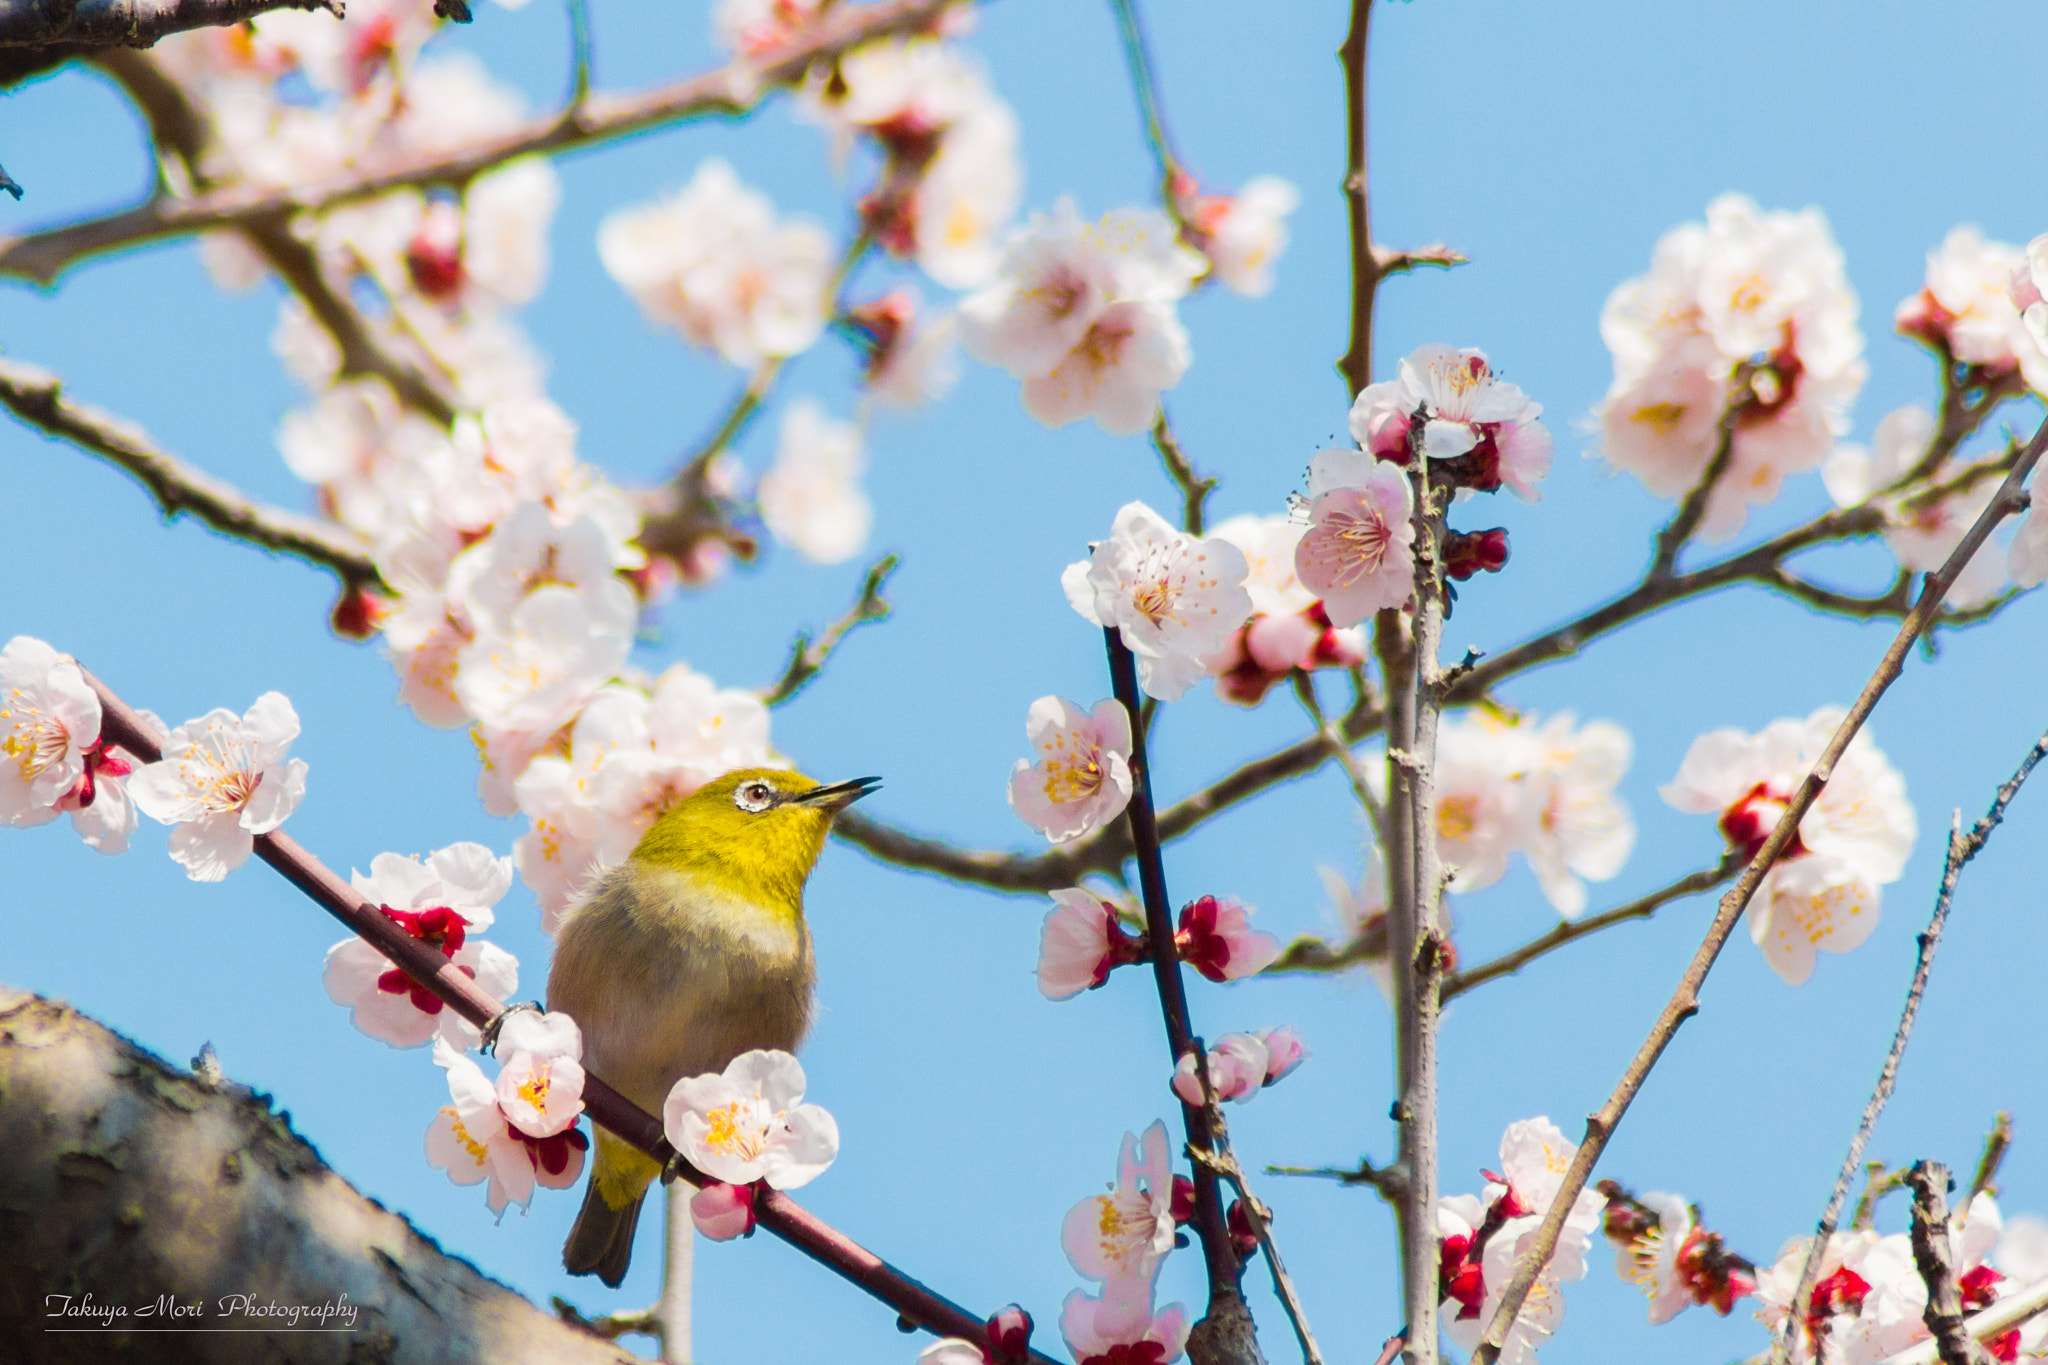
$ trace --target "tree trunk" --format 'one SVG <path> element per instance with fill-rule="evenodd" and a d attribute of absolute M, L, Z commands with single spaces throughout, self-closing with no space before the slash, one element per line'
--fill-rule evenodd
<path fill-rule="evenodd" d="M 180 1072 L 63 1004 L 0 985 L 0 1307 L 0 1357 L 26 1362 L 323 1362 L 398 1365 L 636 1362 L 619 1347 L 566 1324 L 438 1248 L 402 1218 L 364 1197 L 333 1173 L 262 1097 L 242 1087 Z"/>

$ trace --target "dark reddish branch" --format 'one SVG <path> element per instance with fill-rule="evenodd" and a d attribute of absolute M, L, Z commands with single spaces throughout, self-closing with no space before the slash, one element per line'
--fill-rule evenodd
<path fill-rule="evenodd" d="M 506 1009 L 432 946 L 408 933 L 281 830 L 255 838 L 255 854 L 471 1023 L 483 1027 Z M 768 1192 L 756 1204 L 760 1226 L 896 1310 L 900 1322 L 945 1336 L 981 1340 L 986 1321 L 935 1293 L 809 1212 L 784 1193 Z M 661 1162 L 675 1161 L 682 1178 L 697 1186 L 708 1179 L 678 1158 L 665 1138 L 660 1120 L 637 1107 L 595 1075 L 587 1075 L 583 1099 L 593 1121 Z M 81 665 L 81 672 L 102 703 L 102 738 L 149 763 L 161 759 L 160 739 L 138 714 Z M 1038 1365 L 1057 1365 L 1051 1358 L 1032 1350 L 1028 1359 Z"/>
<path fill-rule="evenodd" d="M 1144 729 L 1138 722 L 1140 700 L 1134 659 L 1115 626 L 1105 628 L 1113 693 L 1131 720 L 1132 750 L 1130 762 L 1133 790 L 1127 813 L 1146 916 L 1148 944 L 1174 1065 L 1191 1052 L 1201 1061 L 1201 1043 L 1193 1036 L 1175 939 L 1175 927 L 1165 884 L 1160 841 L 1150 788 Z M 1203 1247 L 1212 1295 L 1226 1289 L 1235 1292 L 1241 1270 L 1226 1227 L 1215 1170 L 1199 1160 L 1193 1163 L 1195 1197 L 1194 1224 Z M 1208 1107 L 1181 1103 L 1188 1145 L 1204 1151 L 1216 1150 Z"/>

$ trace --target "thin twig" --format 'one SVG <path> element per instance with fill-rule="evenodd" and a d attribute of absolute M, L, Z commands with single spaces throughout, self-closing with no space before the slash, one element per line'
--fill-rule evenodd
<path fill-rule="evenodd" d="M 1678 556 L 1697 530 L 1705 515 L 1708 503 L 1732 460 L 1735 426 L 1744 406 L 1735 395 L 1745 390 L 1747 366 L 1739 367 L 1718 421 L 1716 446 L 1700 479 L 1685 496 L 1673 518 L 1655 537 L 1653 559 L 1645 580 L 1655 582 L 1670 579 Z"/>
<path fill-rule="evenodd" d="M 1433 267 L 1447 270 L 1468 263 L 1469 259 L 1465 254 L 1444 244 L 1440 243 L 1410 250 L 1398 250 L 1377 246 L 1373 248 L 1374 260 L 1382 279 L 1395 274 L 1407 274 L 1420 267 Z"/>
<path fill-rule="evenodd" d="M 1372 242 L 1368 167 L 1367 114 L 1367 63 L 1373 0 L 1352 0 L 1349 29 L 1338 54 L 1345 74 L 1346 104 L 1346 172 L 1342 185 L 1347 201 L 1351 271 L 1351 300 L 1349 346 L 1336 365 L 1346 387 L 1347 405 L 1371 383 L 1373 371 L 1373 326 L 1377 287 L 1386 272 Z"/>
<path fill-rule="evenodd" d="M 1173 150 L 1158 97 L 1149 53 L 1134 0 L 1111 0 L 1146 139 L 1157 163 L 1163 188 L 1162 196 L 1170 214 L 1177 216 L 1178 197 L 1176 184 L 1181 172 L 1181 165 Z"/>
<path fill-rule="evenodd" d="M 1774 1362 L 1789 1358 L 1792 1336 L 1804 1318 L 1825 1246 L 1833 1232 L 1850 1183 L 1877 1122 L 1893 1090 L 1902 1056 L 1913 1028 L 1961 871 L 1976 855 L 2003 818 L 2005 810 L 2033 769 L 2048 753 L 2048 734 L 2044 734 L 2031 748 L 2011 777 L 1999 788 L 1987 813 L 1965 835 L 1958 810 L 1953 816 L 1946 861 L 1936 903 L 1927 929 L 1919 936 L 1916 968 L 1900 1019 L 1877 1082 L 1821 1218 L 1793 1296 L 1785 1330 L 1771 1350 Z M 2043 437 L 2039 434 L 2029 447 L 2031 456 L 2038 456 Z M 2023 473 L 2017 469 L 2001 492 L 2000 499 Z M 2001 502 L 1996 498 L 1984 515 L 1989 518 Z M 1944 570 L 1961 567 L 1953 556 Z"/>
<path fill-rule="evenodd" d="M 1374 1167 L 1368 1159 L 1361 1158 L 1359 1165 L 1351 1169 L 1324 1167 L 1315 1168 L 1267 1165 L 1265 1172 L 1272 1175 L 1328 1179 L 1334 1180 L 1345 1186 L 1369 1185 L 1390 1201 L 1397 1198 L 1400 1177 L 1396 1167 Z"/>
<path fill-rule="evenodd" d="M 1577 921 L 1566 921 L 1517 948 L 1488 961 L 1450 975 L 1444 982 L 1442 994 L 1446 1002 L 1488 981 L 1515 973 L 1532 961 L 1567 944 L 1627 921 L 1649 918 L 1665 904 L 1714 888 L 1734 876 L 1746 862 L 1739 853 L 1729 852 L 1716 867 L 1696 871 L 1634 901 Z"/>
<path fill-rule="evenodd" d="M 1191 1153 L 1192 1160 L 1212 1165 L 1217 1174 L 1234 1185 L 1253 1232 L 1266 1256 L 1274 1289 L 1296 1335 L 1306 1365 L 1324 1365 L 1323 1357 L 1309 1325 L 1295 1285 L 1285 1267 L 1271 1233 L 1272 1210 L 1250 1190 L 1241 1165 L 1226 1142 L 1220 1152 Z M 1213 1126 L 1220 1136 L 1225 1130 L 1221 1113 L 1212 1095 L 1210 1104 Z"/>
<path fill-rule="evenodd" d="M 1290 678 L 1295 695 L 1317 729 L 1317 734 L 1330 757 L 1335 759 L 1345 773 L 1354 796 L 1365 813 L 1376 836 L 1382 827 L 1382 807 L 1372 791 L 1368 774 L 1337 727 L 1326 717 L 1316 693 L 1312 673 L 1297 669 Z"/>
<path fill-rule="evenodd" d="M 1492 1365 L 1532 1286 L 1554 1250 L 1565 1219 L 1606 1144 L 1679 1026 L 1698 1011 L 1698 990 L 1761 881 L 1796 836 L 1798 825 L 1872 710 L 1901 671 L 1912 645 L 1935 619 L 1943 595 L 1999 522 L 2028 504 L 2022 485 L 2048 443 L 2048 423 L 2043 423 L 1993 497 L 1942 566 L 1929 577 L 1917 603 L 1819 759 L 1794 794 L 1780 820 L 1730 892 L 1725 895 L 1701 945 L 1669 1001 L 1607 1101 L 1586 1121 L 1586 1133 L 1556 1195 L 1520 1260 L 1472 1356 L 1472 1365 Z M 1796 1299 L 1788 1321 L 1798 1323 L 1804 1302 Z"/>
<path fill-rule="evenodd" d="M 436 995 L 466 1021 L 485 1028 L 507 1009 L 435 948 L 407 932 L 282 830 L 255 837 L 255 853 L 307 896 L 374 947 L 416 983 Z M 894 1309 L 900 1321 L 942 1336 L 981 1337 L 986 1320 L 941 1297 L 806 1210 L 783 1192 L 767 1191 L 756 1202 L 759 1226 Z M 664 1137 L 661 1120 L 636 1106 L 595 1074 L 587 1074 L 582 1098 L 592 1121 L 700 1187 L 708 1178 L 677 1155 Z M 102 705 L 102 738 L 149 763 L 162 759 L 160 733 L 81 665 L 81 671 Z M 1057 1365 L 1041 1352 L 1030 1351 L 1032 1365 Z"/>
<path fill-rule="evenodd" d="M 1913 1192 L 1910 1240 L 1917 1269 L 1928 1293 L 1922 1320 L 1933 1335 L 1943 1365 L 1990 1365 L 1990 1357 L 1966 1330 L 1949 1242 L 1949 1211 L 1945 1197 L 1951 1179 L 1946 1165 L 1924 1161 L 1915 1163 L 1907 1172 L 1906 1182 Z"/>
<path fill-rule="evenodd" d="M 1387 916 L 1382 912 L 1368 917 L 1349 941 L 1333 946 L 1329 941 L 1314 935 L 1301 935 L 1289 943 L 1275 960 L 1262 970 L 1261 975 L 1306 974 L 1326 974 L 1343 971 L 1360 964 L 1377 961 L 1385 962 L 1389 957 Z"/>
<path fill-rule="evenodd" d="M 1998 1171 L 2010 1148 L 2013 1130 L 2010 1112 L 2001 1111 L 1995 1115 L 1994 1121 L 1962 1204 L 1966 1212 L 1979 1193 L 1996 1193 L 1994 1182 Z"/>
<path fill-rule="evenodd" d="M 1206 500 L 1219 484 L 1218 478 L 1199 476 L 1171 428 L 1163 404 L 1155 417 L 1151 430 L 1152 439 L 1168 474 L 1180 492 L 1183 500 L 1183 529 L 1191 536 L 1202 536 L 1204 529 L 1204 511 Z"/>
<path fill-rule="evenodd" d="M 791 657 L 780 679 L 760 696 L 768 707 L 778 706 L 789 700 L 822 671 L 833 652 L 850 632 L 865 624 L 886 619 L 891 614 L 891 604 L 881 595 L 884 586 L 899 564 L 898 556 L 889 553 L 870 567 L 854 605 L 814 640 L 807 632 L 799 633 L 792 646 Z"/>
<path fill-rule="evenodd" d="M 347 587 L 382 586 L 379 573 L 366 545 L 338 524 L 256 503 L 227 483 L 159 449 L 141 429 L 104 412 L 69 400 L 58 377 L 34 366 L 0 358 L 0 401 L 20 418 L 52 436 L 62 438 L 128 472 L 149 492 L 167 520 L 186 512 L 222 535 L 312 563 L 335 573 Z"/>
<path fill-rule="evenodd" d="M 1852 1229 L 1873 1228 L 1877 1210 L 1883 1198 L 1904 1185 L 1905 1171 L 1889 1171 L 1884 1161 L 1867 1161 L 1865 1165 L 1865 1184 L 1848 1226 Z"/>
<path fill-rule="evenodd" d="M 568 0 L 567 8 L 570 22 L 572 55 L 572 77 L 567 108 L 571 116 L 581 112 L 589 100 L 592 80 L 592 37 L 588 0 Z"/>

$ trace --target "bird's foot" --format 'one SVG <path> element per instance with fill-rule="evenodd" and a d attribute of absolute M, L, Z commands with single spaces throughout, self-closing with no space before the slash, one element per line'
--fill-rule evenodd
<path fill-rule="evenodd" d="M 526 1011 L 545 1013 L 545 1008 L 537 1001 L 512 1003 L 482 1027 L 481 1050 L 493 1055 L 500 1031 L 508 1019 L 517 1012 Z"/>

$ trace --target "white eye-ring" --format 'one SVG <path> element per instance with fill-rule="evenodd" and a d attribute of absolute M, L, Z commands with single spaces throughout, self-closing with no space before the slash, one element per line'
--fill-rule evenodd
<path fill-rule="evenodd" d="M 768 784 L 760 780 L 741 784 L 734 792 L 734 802 L 739 809 L 751 813 L 763 812 L 775 804 L 775 790 Z"/>

